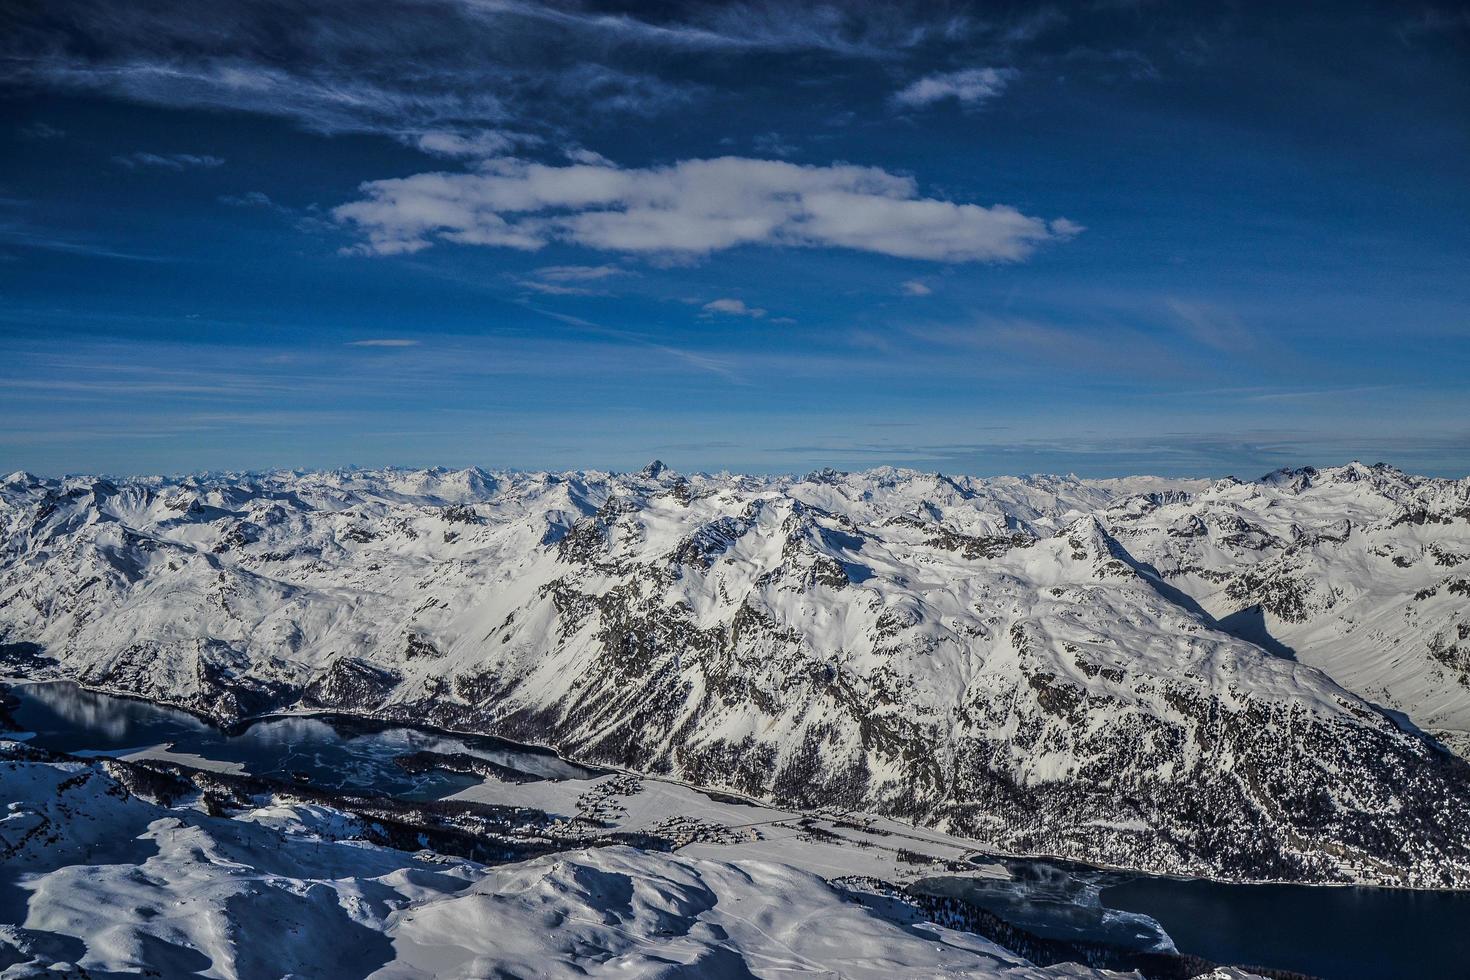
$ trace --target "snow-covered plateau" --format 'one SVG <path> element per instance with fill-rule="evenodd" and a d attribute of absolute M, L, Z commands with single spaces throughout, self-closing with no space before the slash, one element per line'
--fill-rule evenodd
<path fill-rule="evenodd" d="M 731 790 L 788 808 L 873 813 L 980 842 L 1001 852 L 1052 854 L 1115 866 L 1237 879 L 1470 887 L 1470 767 L 1452 751 L 1470 738 L 1470 484 L 1356 464 L 1275 472 L 1259 480 L 964 478 L 889 469 L 788 478 L 679 475 L 656 463 L 636 474 L 394 470 L 46 480 L 17 472 L 0 484 L 0 674 L 72 678 L 91 688 L 169 702 L 228 724 L 266 712 L 328 708 L 554 745 L 569 757 Z M 412 960 L 416 936 L 441 936 L 456 923 L 570 922 L 586 888 L 616 888 L 630 918 L 666 915 L 686 925 L 688 958 L 716 931 L 817 964 L 859 946 L 870 925 L 851 909 L 836 947 L 764 934 L 760 916 L 703 918 L 690 912 L 717 894 L 755 903 L 777 878 L 785 900 L 810 909 L 835 900 L 823 882 L 782 871 L 620 851 L 570 853 L 480 879 L 374 854 L 372 873 L 352 873 L 366 927 L 395 936 L 402 976 L 438 970 Z M 138 810 L 139 833 L 156 822 L 160 868 L 129 884 L 91 869 L 99 894 L 147 886 L 179 848 L 219 847 L 259 822 L 190 823 Z M 279 899 L 316 908 L 344 875 L 322 871 L 326 881 Z M 392 891 L 421 911 L 371 923 Z M 200 889 L 269 888 L 231 874 Z M 67 779 L 65 767 L 31 768 L 24 780 Z M 445 969 L 479 970 L 471 943 Z M 925 944 L 936 971 L 959 945 Z M 503 887 L 524 904 L 490 900 Z M 653 955 L 635 943 L 615 956 Z"/>

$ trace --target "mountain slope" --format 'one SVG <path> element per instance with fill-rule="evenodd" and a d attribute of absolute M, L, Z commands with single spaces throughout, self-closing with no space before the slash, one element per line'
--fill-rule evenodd
<path fill-rule="evenodd" d="M 432 470 L 52 482 L 14 474 L 0 488 L 4 563 L 0 570 L 0 637 L 14 657 L 48 656 L 85 683 L 182 704 L 225 721 L 287 705 L 326 706 L 550 741 L 571 754 L 739 790 L 794 806 L 872 809 L 947 828 L 1011 850 L 1038 851 L 1141 868 L 1255 879 L 1356 880 L 1422 885 L 1470 883 L 1470 831 L 1456 818 L 1470 802 L 1467 768 L 1417 731 L 1226 619 L 1231 601 L 1295 612 L 1302 589 L 1270 584 L 1306 576 L 1315 594 L 1345 602 L 1344 574 L 1392 613 L 1398 595 L 1339 555 L 1340 521 L 1376 522 L 1368 547 L 1441 547 L 1466 538 L 1461 485 L 1438 481 L 1355 480 L 1356 490 L 1311 496 L 1279 474 L 1255 484 L 1056 478 L 977 480 L 891 470 L 774 480 L 733 476 L 685 478 L 654 465 L 639 474 L 527 474 Z M 1431 499 L 1450 523 L 1399 521 L 1390 514 Z M 1447 585 L 1422 608 L 1454 624 L 1458 594 Z M 1301 601 L 1310 621 L 1331 625 L 1334 605 Z"/>
<path fill-rule="evenodd" d="M 1415 478 L 1386 466 L 1351 465 L 1326 469 L 1282 470 L 1250 484 L 1223 480 L 1202 493 L 1149 506 L 1143 497 L 1115 505 L 1104 516 L 1115 534 L 1170 585 L 1188 594 L 1231 629 L 1285 655 L 1324 669 L 1345 686 L 1380 705 L 1401 712 L 1452 743 L 1465 745 L 1470 727 L 1470 482 Z"/>
<path fill-rule="evenodd" d="M 14 803 L 0 819 L 0 857 L 21 902 L 0 924 L 0 977 L 200 974 L 232 978 L 275 976 L 414 978 L 653 976 L 780 977 L 798 971 L 868 977 L 959 975 L 1037 980 L 1044 978 L 1118 976 L 1071 965 L 1040 969 L 979 936 L 932 924 L 915 905 L 854 893 L 792 867 L 769 863 L 702 860 L 620 846 L 569 851 L 497 868 L 423 851 L 412 853 L 367 844 L 358 818 L 323 806 L 268 801 L 224 818 L 192 805 L 163 806 L 132 794 L 103 762 L 41 761 L 10 742 L 0 741 L 0 794 Z"/>

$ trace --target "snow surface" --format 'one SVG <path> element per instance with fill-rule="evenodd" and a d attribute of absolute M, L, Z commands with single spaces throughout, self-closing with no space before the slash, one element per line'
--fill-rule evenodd
<path fill-rule="evenodd" d="M 802 810 L 820 806 L 885 813 L 1017 850 L 1052 852 L 1127 866 L 1235 877 L 1439 883 L 1470 880 L 1470 838 L 1443 817 L 1470 804 L 1470 790 L 1413 726 L 1427 726 L 1455 746 L 1470 728 L 1469 481 L 1431 480 L 1354 464 L 1326 470 L 1286 470 L 1256 481 L 1090 480 L 1036 476 L 981 480 L 892 469 L 786 478 L 680 475 L 658 466 L 637 474 L 394 470 L 49 481 L 15 473 L 0 485 L 0 653 L 95 687 L 176 703 L 224 721 L 305 704 L 555 743 L 571 755 L 732 789 Z"/>
<path fill-rule="evenodd" d="M 1344 467 L 1279 471 L 1251 484 L 1224 480 L 1186 499 L 1168 501 L 1136 517 L 1125 504 L 1106 511 L 1113 532 L 1136 557 L 1150 562 L 1169 584 L 1184 591 L 1220 620 L 1241 619 L 1243 636 L 1269 636 L 1271 648 L 1322 669 L 1347 688 L 1383 706 L 1403 712 L 1424 728 L 1451 734 L 1470 732 L 1470 594 L 1463 587 L 1470 573 L 1470 482 L 1417 478 L 1385 466 L 1348 465 Z M 1260 602 L 1266 605 L 1257 615 L 1248 615 Z"/>
<path fill-rule="evenodd" d="M 654 834 L 678 842 L 680 854 L 719 860 L 756 859 L 790 865 L 825 878 L 870 876 L 901 884 L 939 873 L 1008 878 L 1003 866 L 983 863 L 987 851 L 977 842 L 881 817 L 811 813 L 773 807 L 733 797 L 714 798 L 689 786 L 653 778 L 630 778 L 625 774 L 614 774 L 587 781 L 553 781 L 513 784 L 489 780 L 454 794 L 450 799 L 527 806 L 569 819 L 592 816 L 611 830 Z"/>
<path fill-rule="evenodd" d="M 500 867 L 381 848 L 353 840 L 355 818 L 326 807 L 270 802 L 228 818 L 207 815 L 189 804 L 169 809 L 132 796 L 96 763 L 27 761 L 0 740 L 0 797 L 13 801 L 0 823 L 0 970 L 3 978 L 146 972 L 164 976 L 445 978 L 630 976 L 771 977 L 826 975 L 853 977 L 1101 977 L 1103 973 L 1071 965 L 1040 969 L 980 937 L 934 925 L 907 903 L 847 892 L 806 871 L 767 861 L 725 861 L 615 847 L 573 851 Z"/>

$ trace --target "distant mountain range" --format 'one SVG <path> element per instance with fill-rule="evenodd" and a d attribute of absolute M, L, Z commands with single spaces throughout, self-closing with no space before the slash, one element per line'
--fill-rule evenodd
<path fill-rule="evenodd" d="M 19 472 L 0 481 L 0 672 L 72 677 L 89 686 L 177 704 L 227 724 L 266 711 L 318 706 L 552 743 L 572 756 L 729 788 L 795 807 L 873 810 L 946 829 L 1015 852 L 1048 853 L 1120 866 L 1226 877 L 1470 887 L 1470 767 L 1454 753 L 1470 748 L 1470 482 L 1417 478 L 1383 465 L 1283 470 L 1251 482 L 1043 477 L 976 479 L 890 469 L 789 478 L 676 474 L 657 462 L 637 473 L 525 473 L 431 469 L 45 480 Z"/>

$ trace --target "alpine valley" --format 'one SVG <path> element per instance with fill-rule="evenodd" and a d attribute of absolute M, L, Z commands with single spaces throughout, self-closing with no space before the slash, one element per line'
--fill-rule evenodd
<path fill-rule="evenodd" d="M 676 474 L 657 461 L 638 473 L 539 473 L 389 469 L 124 479 L 7 477 L 0 486 L 0 672 L 167 703 L 227 726 L 271 713 L 336 712 L 551 745 L 568 758 L 730 792 L 788 810 L 867 813 L 977 842 L 999 853 L 1050 855 L 1113 867 L 1237 880 L 1470 888 L 1470 768 L 1460 756 L 1470 741 L 1470 480 L 1421 479 L 1380 464 L 1277 471 L 1257 480 L 968 478 L 890 469 L 788 478 Z"/>

